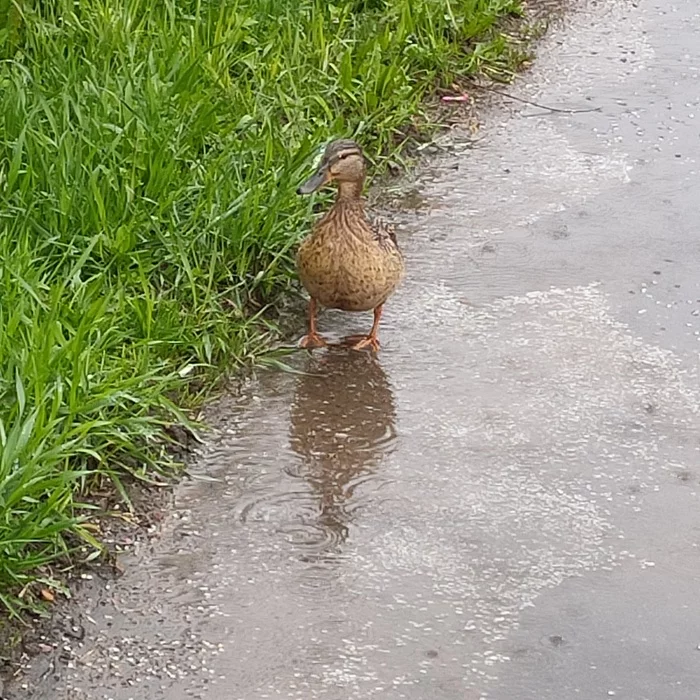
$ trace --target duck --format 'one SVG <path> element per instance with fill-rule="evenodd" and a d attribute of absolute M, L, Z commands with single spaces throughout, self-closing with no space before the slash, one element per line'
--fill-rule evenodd
<path fill-rule="evenodd" d="M 300 244 L 296 258 L 298 277 L 310 298 L 308 310 L 308 331 L 299 342 L 299 346 L 310 350 L 327 346 L 326 340 L 317 332 L 317 317 L 319 306 L 350 312 L 362 312 L 373 311 L 373 323 L 368 335 L 350 336 L 343 341 L 356 350 L 368 349 L 376 353 L 380 348 L 378 332 L 384 304 L 400 284 L 405 274 L 405 259 L 398 245 L 393 227 L 367 214 L 362 194 L 367 172 L 366 161 L 360 144 L 350 139 L 337 139 L 327 145 L 317 169 L 296 191 L 301 195 L 309 195 L 329 185 L 335 185 L 337 190 L 334 204 L 314 225 L 310 234 Z"/>

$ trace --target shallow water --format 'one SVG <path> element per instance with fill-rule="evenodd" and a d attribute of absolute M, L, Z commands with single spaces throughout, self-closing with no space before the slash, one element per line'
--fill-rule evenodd
<path fill-rule="evenodd" d="M 330 700 L 361 698 L 540 700 L 616 697 L 634 700 L 696 700 L 700 686 L 700 503 L 700 384 L 697 371 L 700 348 L 700 182 L 697 159 L 700 145 L 700 12 L 693 0 L 657 1 L 634 7 L 626 2 L 587 3 L 546 38 L 534 69 L 508 92 L 549 107 L 600 110 L 566 115 L 507 100 L 488 117 L 483 140 L 472 146 L 457 132 L 444 141 L 449 150 L 404 185 L 416 207 L 393 213 L 408 260 L 409 279 L 386 307 L 379 358 L 339 349 L 294 358 L 299 374 L 266 373 L 209 409 L 215 432 L 201 453 L 197 478 L 179 489 L 177 507 L 158 543 L 132 558 L 121 581 L 88 600 L 85 639 L 68 650 L 56 670 L 28 680 L 32 698 L 247 699 L 279 697 Z M 320 326 L 331 338 L 369 327 L 370 317 L 327 313 Z"/>

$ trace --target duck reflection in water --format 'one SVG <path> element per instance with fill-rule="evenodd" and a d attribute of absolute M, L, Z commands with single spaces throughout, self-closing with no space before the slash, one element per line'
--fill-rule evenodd
<path fill-rule="evenodd" d="M 305 371 L 310 374 L 299 377 L 290 414 L 290 447 L 301 459 L 298 474 L 309 483 L 319 499 L 319 513 L 317 525 L 326 532 L 326 540 L 340 544 L 347 538 L 349 523 L 358 504 L 353 499 L 355 488 L 370 475 L 392 448 L 395 437 L 395 410 L 392 389 L 379 361 L 371 355 L 332 347 L 325 355 L 309 358 Z"/>

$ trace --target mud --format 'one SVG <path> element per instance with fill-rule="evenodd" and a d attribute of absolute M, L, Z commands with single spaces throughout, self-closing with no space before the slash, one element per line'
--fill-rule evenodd
<path fill-rule="evenodd" d="M 8 698 L 146 700 L 300 698 L 549 700 L 616 697 L 634 700 L 696 700 L 700 686 L 700 503 L 700 275 L 698 146 L 700 130 L 700 13 L 694 0 L 660 0 L 635 5 L 614 1 L 584 4 L 544 41 L 536 67 L 508 91 L 537 105 L 584 112 L 556 112 L 506 98 L 487 119 L 482 141 L 451 133 L 443 153 L 402 186 L 408 206 L 394 212 L 410 269 L 407 281 L 386 309 L 379 358 L 337 349 L 293 358 L 296 374 L 265 373 L 210 408 L 211 438 L 202 450 L 194 479 L 182 485 L 161 538 L 123 561 L 127 571 L 117 583 L 87 589 L 79 633 L 36 659 L 34 670 L 5 691 Z M 371 319 L 328 312 L 320 327 L 331 338 L 367 328 Z"/>

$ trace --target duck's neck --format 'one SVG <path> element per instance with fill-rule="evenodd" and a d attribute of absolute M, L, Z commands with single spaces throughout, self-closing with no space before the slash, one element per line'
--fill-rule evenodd
<path fill-rule="evenodd" d="M 359 180 L 357 181 L 340 181 L 338 184 L 336 199 L 336 204 L 362 203 L 361 197 L 363 188 L 364 180 Z"/>

